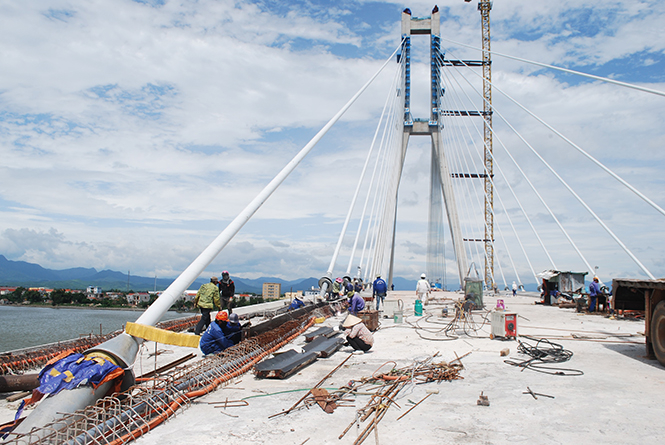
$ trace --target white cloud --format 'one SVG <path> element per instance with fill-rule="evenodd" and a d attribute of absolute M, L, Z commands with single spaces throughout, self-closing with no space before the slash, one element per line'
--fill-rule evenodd
<path fill-rule="evenodd" d="M 232 1 L 165 2 L 154 6 L 132 1 L 110 2 L 46 1 L 0 5 L 1 78 L 0 83 L 0 254 L 57 268 L 79 266 L 131 270 L 133 274 L 174 275 L 182 271 L 373 73 L 399 42 L 399 3 L 372 7 L 395 10 L 394 23 L 376 22 L 374 16 L 355 17 L 357 3 L 329 10 L 314 4 L 259 5 Z M 364 95 L 210 267 L 233 269 L 236 276 L 316 276 L 325 273 L 391 79 L 388 73 Z M 653 89 L 665 89 L 647 70 L 663 62 L 664 42 L 660 30 L 665 8 L 656 1 L 542 1 L 494 3 L 492 14 L 493 50 L 558 65 L 584 66 L 596 74 L 641 80 Z M 494 57 L 493 81 L 656 201 L 663 204 L 661 98 L 584 81 Z M 494 91 L 494 104 L 593 207 L 658 275 L 665 274 L 665 259 L 651 245 L 662 238 L 662 221 L 655 213 Z M 503 152 L 499 138 L 518 156 L 520 163 L 591 259 L 607 273 L 638 273 L 636 268 L 580 209 L 495 114 L 495 154 L 532 217 L 541 221 L 542 235 L 560 267 L 576 269 L 582 264 L 563 238 Z M 413 247 L 426 245 L 429 143 L 425 138 L 412 138 L 401 185 L 396 263 L 397 275 L 418 276 L 424 267 L 424 252 Z M 444 36 L 478 47 L 481 38 L 476 3 L 459 2 L 441 7 Z M 497 173 L 497 193 L 501 193 L 537 270 L 550 265 Z M 428 65 L 414 65 L 413 110 L 417 116 L 428 114 Z M 467 202 L 461 209 L 469 235 L 483 232 L 478 216 L 481 198 L 475 197 L 470 183 Z M 497 217 L 522 277 L 531 274 L 497 203 Z M 447 89 L 451 107 L 481 107 L 475 93 L 464 85 L 475 104 Z M 478 170 L 477 155 L 452 156 L 458 171 Z M 448 56 L 478 59 L 477 53 L 450 45 Z M 415 0 L 411 8 L 416 16 L 429 15 L 432 4 Z M 455 131 L 453 122 L 448 128 L 457 140 L 475 136 L 472 126 Z M 427 61 L 427 41 L 418 43 L 414 60 Z M 622 71 L 619 60 L 640 59 L 634 71 Z M 338 266 L 346 269 L 349 247 L 345 244 Z M 506 269 L 509 264 L 504 248 L 498 253 Z M 455 264 L 448 263 L 449 274 L 455 275 Z M 467 74 L 478 89 L 481 82 Z"/>

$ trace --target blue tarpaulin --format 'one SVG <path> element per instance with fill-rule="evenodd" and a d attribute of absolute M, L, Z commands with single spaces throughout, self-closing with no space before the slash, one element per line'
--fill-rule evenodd
<path fill-rule="evenodd" d="M 114 378 L 123 373 L 122 369 L 111 362 L 100 357 L 86 357 L 80 354 L 72 354 L 52 364 L 48 365 L 41 371 L 39 376 L 40 384 L 38 391 L 44 395 L 55 394 L 64 389 L 73 389 L 81 385 L 91 384 L 95 388 L 106 380 L 107 377 Z"/>

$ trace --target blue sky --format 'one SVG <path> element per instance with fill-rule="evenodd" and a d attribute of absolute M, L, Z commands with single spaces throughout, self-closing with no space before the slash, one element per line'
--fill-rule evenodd
<path fill-rule="evenodd" d="M 0 255 L 58 269 L 78 266 L 130 271 L 136 275 L 174 276 L 180 273 L 381 65 L 400 42 L 400 11 L 409 6 L 415 16 L 428 16 L 434 3 L 417 1 L 411 3 L 348 1 L 106 1 L 51 0 L 0 3 Z M 327 267 L 393 74 L 385 73 L 335 127 L 210 267 L 212 274 L 224 269 L 242 277 L 277 276 L 289 279 L 322 275 Z M 491 13 L 493 50 L 664 90 L 665 5 L 657 1 L 544 1 L 515 2 L 496 0 Z M 495 57 L 492 78 L 500 86 L 664 207 L 665 203 L 662 174 L 665 136 L 662 123 L 664 99 Z M 595 209 L 658 277 L 665 275 L 662 218 L 494 92 L 495 104 Z M 613 276 L 642 276 L 639 270 L 569 197 L 495 116 L 498 133 L 531 174 L 606 281 Z M 427 221 L 429 142 L 412 138 L 400 192 L 396 274 L 415 278 L 423 271 Z M 560 269 L 580 269 L 581 265 L 499 147 L 495 154 L 535 219 L 542 219 L 541 232 L 553 249 Z M 480 47 L 477 2 L 440 1 L 442 37 Z M 414 113 L 427 115 L 427 43 L 414 41 Z M 524 241 L 538 271 L 550 267 L 535 240 L 525 234 Z M 449 58 L 479 59 L 476 51 L 445 43 Z M 508 204 L 504 213 L 518 213 L 504 185 L 496 184 Z M 522 276 L 529 274 L 526 264 L 513 252 Z M 498 253 L 498 259 L 508 266 L 507 255 Z M 482 108 L 478 99 L 467 107 Z M 521 231 L 529 229 L 515 217 Z"/>

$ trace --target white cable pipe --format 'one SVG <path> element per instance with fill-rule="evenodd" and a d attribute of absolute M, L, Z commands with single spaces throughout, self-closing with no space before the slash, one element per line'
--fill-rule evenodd
<path fill-rule="evenodd" d="M 599 76 L 589 74 L 556 66 L 521 58 L 500 53 L 493 51 L 489 51 L 441 37 L 441 39 L 452 43 L 458 45 L 479 51 L 486 52 L 502 57 L 535 65 L 556 70 L 589 78 L 628 88 L 661 96 L 665 96 L 665 92 L 644 87 Z"/>
<path fill-rule="evenodd" d="M 496 87 L 506 97 L 545 126 L 570 145 L 635 194 L 660 213 L 665 216 L 665 210 L 637 189 L 576 144 L 537 116 L 498 88 Z M 660 95 L 665 97 L 665 92 L 644 88 L 618 81 L 562 68 L 505 55 L 498 53 L 493 54 L 505 57 L 550 68 L 572 73 L 618 85 Z M 459 44 L 465 47 L 469 45 Z M 493 83 L 489 83 L 495 88 Z"/>
<path fill-rule="evenodd" d="M 393 112 L 393 106 L 395 102 L 394 88 L 397 80 L 397 75 L 396 75 L 390 88 L 376 129 L 370 147 L 365 163 L 361 177 L 362 178 L 368 165 L 371 155 L 373 152 L 378 134 L 385 117 L 385 122 L 382 134 L 382 141 L 386 134 L 386 129 L 389 119 Z M 368 200 L 372 182 L 373 182 L 376 169 L 373 169 L 372 175 L 370 180 L 370 184 L 368 187 L 368 191 L 360 217 L 358 227 L 349 259 L 346 275 L 350 276 L 350 273 L 352 266 L 359 237 L 361 232 Z M 358 186 L 360 188 L 361 179 Z M 387 107 L 390 102 L 390 108 Z M 385 112 L 388 108 L 388 113 Z"/>
<path fill-rule="evenodd" d="M 630 250 L 598 216 L 586 203 L 568 184 L 542 157 L 505 118 L 498 110 L 494 109 L 494 111 L 541 161 L 583 206 L 629 256 L 651 279 L 656 279 L 653 275 Z M 516 101 L 501 89 L 493 85 L 499 92 L 533 116 L 537 117 Z M 596 273 L 587 262 L 589 273 Z M 556 132 L 557 131 L 541 120 L 547 127 Z"/>
<path fill-rule="evenodd" d="M 488 178 L 493 186 L 497 197 L 501 205 L 504 210 L 509 223 L 528 264 L 528 265 L 538 285 L 538 278 L 532 264 L 520 238 L 515 228 L 500 195 L 493 177 Z M 503 177 L 526 218 L 549 259 L 554 269 L 556 269 L 556 267 L 543 243 L 516 195 L 506 178 Z M 457 79 L 453 75 L 449 76 L 455 81 L 461 91 L 463 91 L 469 102 L 472 102 L 470 98 Z M 476 134 L 483 142 L 483 148 L 485 144 L 484 138 L 477 125 L 473 124 Z M 507 244 L 504 237 L 504 243 L 517 277 L 517 272 Z M 504 176 L 497 159 L 492 155 L 492 160 L 502 176 Z M 482 155 L 476 144 L 474 144 L 478 158 L 482 163 Z M 474 140 L 466 122 L 464 120 L 467 133 L 472 140 Z"/>
<path fill-rule="evenodd" d="M 490 130 L 497 139 L 517 168 L 548 212 L 576 252 L 580 257 L 587 267 L 587 270 L 592 274 L 593 269 L 577 246 L 567 232 L 556 216 L 537 190 L 533 184 L 503 143 L 492 127 Z M 479 92 L 469 83 L 479 96 L 480 96 Z M 470 82 L 463 75 L 462 77 L 468 82 Z"/>
<path fill-rule="evenodd" d="M 240 213 L 220 234 L 182 273 L 139 318 L 135 323 L 154 326 L 187 288 L 206 268 L 262 205 L 297 166 L 327 132 L 369 86 L 391 60 L 397 50 L 395 50 L 379 69 L 341 109 L 275 177 Z"/>
<path fill-rule="evenodd" d="M 493 187 L 494 185 L 493 178 L 489 176 L 484 164 L 484 160 L 481 156 L 473 138 L 471 137 L 471 133 L 468 128 L 467 120 L 462 120 L 463 124 L 459 126 L 455 126 L 458 130 L 460 134 L 459 139 L 464 140 L 464 137 L 462 133 L 462 127 L 466 129 L 467 133 L 472 141 L 474 141 L 473 145 L 475 149 L 484 172 Z M 452 97 L 455 108 L 450 108 L 453 109 L 463 110 L 465 108 L 461 104 L 461 99 L 454 88 L 453 90 Z M 515 265 L 510 251 L 504 239 L 504 244 L 516 277 L 519 283 L 522 283 Z M 503 237 L 503 234 L 496 218 L 496 216 L 493 206 L 491 210 L 494 223 L 498 230 L 501 237 Z M 499 271 L 503 279 L 504 283 L 506 282 L 500 262 L 499 263 Z M 488 197 L 484 186 L 482 188 L 482 194 L 486 200 Z M 495 252 L 497 251 L 495 242 L 492 240 L 490 241 Z M 487 229 L 486 221 L 483 221 L 483 227 Z M 465 157 L 464 159 L 467 166 L 467 170 L 470 171 Z M 486 251 L 485 253 L 485 260 L 488 260 Z M 471 151 L 467 150 L 467 151 L 471 157 Z M 476 199 L 478 202 L 479 199 L 476 193 Z M 466 144 L 467 149 L 470 144 Z M 498 197 L 498 191 L 495 190 L 497 195 Z M 459 98 L 459 104 L 456 98 Z M 448 77 L 447 73 L 443 74 Z M 477 127 L 473 126 L 478 131 Z M 480 202 L 477 203 L 480 207 Z M 482 206 L 484 209 L 484 204 Z M 492 278 L 494 281 L 494 276 Z"/>

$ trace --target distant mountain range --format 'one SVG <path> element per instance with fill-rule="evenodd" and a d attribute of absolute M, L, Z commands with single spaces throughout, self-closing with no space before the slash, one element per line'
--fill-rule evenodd
<path fill-rule="evenodd" d="M 56 288 L 85 289 L 89 286 L 97 286 L 106 291 L 111 289 L 141 291 L 164 290 L 172 283 L 175 278 L 160 278 L 135 276 L 130 274 L 128 280 L 128 274 L 110 270 L 97 271 L 93 268 L 75 268 L 60 270 L 47 269 L 37 264 L 20 261 L 7 260 L 4 256 L 0 254 L 0 286 L 9 286 L 39 287 Z M 232 276 L 236 286 L 236 293 L 252 293 L 261 294 L 263 282 L 280 283 L 282 287 L 282 293 L 292 290 L 308 290 L 313 287 L 318 287 L 318 278 L 308 278 L 289 281 L 274 277 L 262 277 L 255 279 L 240 278 Z M 404 290 L 415 289 L 416 280 L 409 280 L 399 277 L 394 277 L 395 290 Z M 200 278 L 190 285 L 190 289 L 196 289 L 209 280 Z"/>

